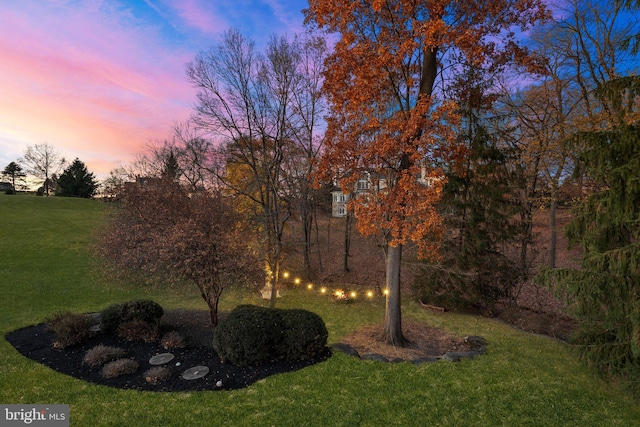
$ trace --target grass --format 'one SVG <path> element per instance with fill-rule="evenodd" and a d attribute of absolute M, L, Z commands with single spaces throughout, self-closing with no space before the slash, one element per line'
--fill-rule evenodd
<path fill-rule="evenodd" d="M 225 392 L 154 393 L 115 389 L 91 384 L 60 374 L 23 357 L 4 340 L 0 340 L 0 402 L 5 404 L 70 403 L 71 425 L 197 426 L 202 425 L 259 426 L 372 426 L 391 425 L 414 426 L 437 425 L 468 426 L 622 426 L 639 425 L 640 408 L 630 397 L 599 379 L 577 361 L 567 346 L 554 340 L 521 332 L 497 321 L 452 313 L 438 314 L 427 312 L 405 298 L 404 315 L 447 330 L 459 336 L 480 334 L 489 341 L 488 354 L 469 361 L 420 365 L 364 362 L 339 354 L 320 364 L 295 372 L 270 377 L 241 390 Z M 87 250 L 93 231 L 103 221 L 106 205 L 87 200 L 0 195 L 0 330 L 3 335 L 18 328 L 41 322 L 53 313 L 62 310 L 81 312 L 99 310 L 113 303 L 135 298 L 152 298 L 167 308 L 207 308 L 193 287 L 180 290 L 144 289 L 109 283 L 95 274 Z M 385 301 L 359 301 L 353 304 L 338 304 L 314 292 L 293 289 L 285 292 L 278 306 L 306 308 L 322 315 L 330 332 L 329 341 L 333 343 L 362 324 L 382 322 Z M 258 298 L 246 292 L 236 291 L 224 295 L 220 309 L 227 310 L 240 303 L 261 303 Z"/>

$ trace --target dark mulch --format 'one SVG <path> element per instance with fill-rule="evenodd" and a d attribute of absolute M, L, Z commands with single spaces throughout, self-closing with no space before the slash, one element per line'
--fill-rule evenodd
<path fill-rule="evenodd" d="M 188 345 L 183 349 L 174 349 L 166 350 L 158 343 L 130 342 L 115 335 L 98 333 L 84 343 L 61 349 L 53 348 L 55 337 L 45 324 L 41 324 L 24 328 L 8 333 L 5 337 L 7 341 L 26 357 L 64 374 L 93 383 L 119 388 L 165 392 L 207 390 L 226 390 L 243 388 L 259 380 L 272 375 L 298 370 L 325 360 L 332 355 L 328 347 L 326 353 L 309 360 L 299 361 L 281 361 L 254 367 L 239 367 L 229 363 L 221 363 L 212 345 L 213 330 L 209 323 L 207 311 L 174 310 L 166 313 L 161 323 L 161 333 L 169 331 L 177 331 L 186 338 Z M 82 363 L 86 351 L 99 344 L 121 348 L 127 351 L 126 357 L 136 360 L 140 366 L 138 372 L 114 378 L 104 378 L 101 374 L 101 367 L 91 367 Z M 167 352 L 174 354 L 175 358 L 164 366 L 170 368 L 172 374 L 168 380 L 155 384 L 148 383 L 143 375 L 151 366 L 148 361 L 154 355 Z M 200 365 L 206 366 L 211 370 L 205 377 L 194 380 L 185 380 L 180 376 L 185 369 Z M 218 386 L 220 380 L 222 385 Z"/>

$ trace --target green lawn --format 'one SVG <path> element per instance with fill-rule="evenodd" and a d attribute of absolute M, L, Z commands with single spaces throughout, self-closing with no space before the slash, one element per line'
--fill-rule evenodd
<path fill-rule="evenodd" d="M 0 340 L 0 403 L 9 404 L 61 403 L 70 405 L 71 425 L 188 426 L 192 425 L 261 426 L 420 426 L 441 425 L 464 426 L 623 426 L 640 425 L 640 407 L 627 396 L 596 377 L 576 360 L 566 345 L 550 339 L 520 332 L 497 321 L 456 314 L 437 314 L 426 312 L 405 298 L 404 315 L 424 321 L 458 335 L 481 335 L 489 341 L 487 355 L 458 363 L 445 362 L 416 366 L 407 363 L 389 364 L 361 361 L 339 354 L 320 364 L 295 372 L 270 377 L 242 390 L 180 393 L 154 393 L 115 389 L 89 384 L 55 372 L 23 357 L 4 340 Z M 194 287 L 179 291 L 147 290 L 108 283 L 95 274 L 87 250 L 93 230 L 103 221 L 107 206 L 94 201 L 74 199 L 0 195 L 0 331 L 4 334 L 18 328 L 38 323 L 54 312 L 62 309 L 80 312 L 99 310 L 113 303 L 139 297 L 152 298 L 167 308 L 186 307 L 206 309 Z M 323 317 L 330 332 L 329 341 L 333 343 L 362 324 L 382 321 L 384 301 L 361 301 L 348 305 L 332 303 L 328 298 L 306 290 L 285 291 L 278 304 L 282 307 L 299 307 L 314 311 Z M 230 309 L 239 303 L 261 303 L 254 295 L 237 291 L 226 295 L 222 302 L 222 310 Z"/>

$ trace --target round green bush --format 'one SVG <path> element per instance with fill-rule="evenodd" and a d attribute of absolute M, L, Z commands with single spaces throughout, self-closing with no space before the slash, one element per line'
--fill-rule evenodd
<path fill-rule="evenodd" d="M 101 312 L 101 329 L 106 332 L 113 332 L 122 323 L 133 321 L 143 321 L 152 325 L 156 325 L 164 313 L 162 307 L 152 300 L 135 300 L 123 303 L 111 305 Z"/>
<path fill-rule="evenodd" d="M 302 360 L 311 358 L 326 351 L 328 332 L 322 318 L 316 314 L 302 309 L 282 309 L 270 308 L 248 305 L 241 305 L 232 311 L 227 318 L 220 322 L 214 333 L 213 345 L 220 358 L 225 362 L 229 362 L 241 366 L 253 366 L 280 360 Z"/>

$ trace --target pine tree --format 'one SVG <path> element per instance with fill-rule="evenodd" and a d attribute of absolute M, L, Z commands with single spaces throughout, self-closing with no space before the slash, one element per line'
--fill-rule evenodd
<path fill-rule="evenodd" d="M 180 167 L 172 149 L 169 153 L 166 157 L 162 173 L 162 176 L 173 180 L 177 179 L 181 174 Z"/>
<path fill-rule="evenodd" d="M 70 166 L 66 168 L 57 180 L 57 188 L 56 195 L 60 196 L 73 197 L 90 198 L 94 193 L 98 185 L 95 179 L 94 174 L 89 172 L 85 164 L 77 158 L 76 158 Z"/>
<path fill-rule="evenodd" d="M 583 249 L 582 268 L 578 270 L 560 269 L 543 271 L 536 280 L 557 285 L 559 291 L 567 291 L 569 306 L 579 325 L 574 341 L 586 361 L 606 376 L 623 376 L 636 392 L 640 392 L 640 126 L 637 120 L 627 120 L 637 109 L 632 102 L 621 104 L 621 100 L 635 100 L 640 93 L 640 79 L 627 77 L 610 82 L 598 91 L 618 118 L 617 124 L 607 129 L 580 133 L 574 138 L 583 147 L 580 157 L 581 165 L 594 183 L 595 190 L 581 201 L 575 211 L 575 218 L 568 226 L 567 233 L 571 243 L 580 245 Z"/>
<path fill-rule="evenodd" d="M 458 101 L 462 125 L 459 134 L 460 144 L 466 148 L 466 156 L 459 161 L 450 163 L 447 168 L 447 181 L 438 208 L 441 213 L 445 230 L 441 251 L 441 260 L 437 263 L 427 263 L 417 273 L 414 284 L 414 290 L 421 301 L 431 304 L 466 310 L 488 309 L 516 283 L 520 274 L 515 262 L 502 253 L 503 244 L 514 239 L 519 232 L 511 219 L 517 210 L 512 197 L 513 177 L 509 167 L 511 154 L 508 147 L 500 146 L 497 136 L 491 132 L 491 120 L 488 116 L 494 97 L 487 94 L 489 82 L 483 80 L 482 74 L 472 68 L 458 83 L 453 93 Z"/>
<path fill-rule="evenodd" d="M 2 175 L 10 177 L 12 182 L 13 189 L 14 193 L 16 189 L 16 180 L 20 181 L 22 178 L 27 177 L 22 168 L 18 163 L 11 161 L 5 168 L 2 172 Z"/>

